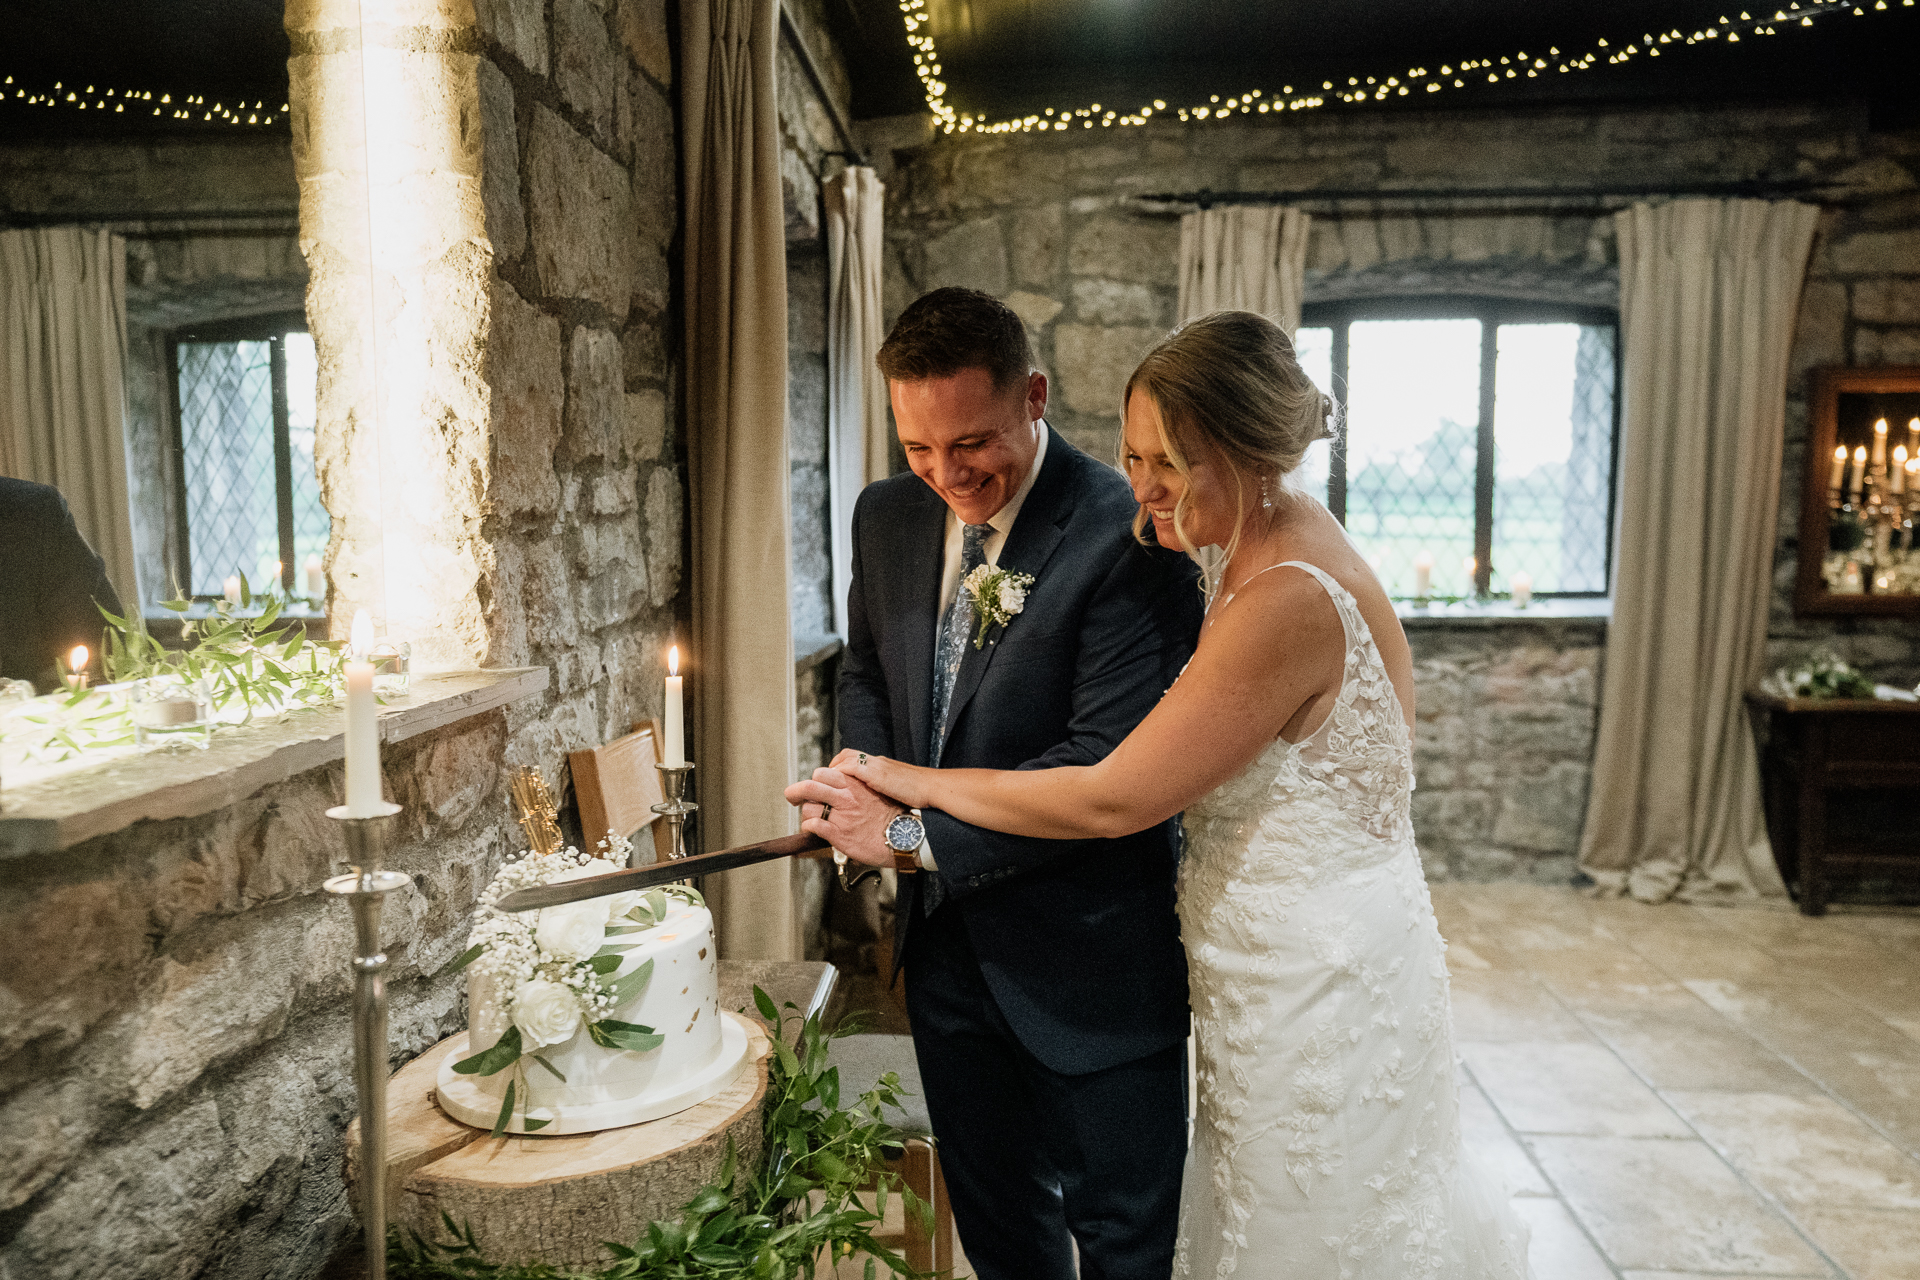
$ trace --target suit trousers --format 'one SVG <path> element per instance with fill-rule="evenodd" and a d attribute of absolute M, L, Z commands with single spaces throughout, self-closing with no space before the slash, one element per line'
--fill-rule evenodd
<path fill-rule="evenodd" d="M 1171 1274 L 1186 1144 L 1186 1058 L 1183 1044 L 1090 1074 L 1068 1076 L 1047 1068 L 1022 1046 L 996 1005 L 970 941 L 963 913 L 952 902 L 915 923 L 905 953 L 906 1002 L 927 1105 L 962 1247 L 980 1280 L 1156 1280 Z"/>

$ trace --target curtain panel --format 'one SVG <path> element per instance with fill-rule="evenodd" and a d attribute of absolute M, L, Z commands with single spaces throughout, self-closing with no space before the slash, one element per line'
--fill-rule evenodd
<path fill-rule="evenodd" d="M 796 830 L 796 818 L 781 793 L 795 775 L 795 675 L 790 621 L 787 408 L 787 289 L 774 75 L 778 0 L 685 0 L 681 7 L 686 315 L 686 389 L 693 552 L 693 681 L 701 830 L 709 850 L 765 839 Z M 783 860 L 716 876 L 709 893 L 722 953 L 731 958 L 798 958 L 800 947 L 789 863 Z"/>
<path fill-rule="evenodd" d="M 837 629 L 844 630 L 851 575 L 851 521 L 855 501 L 864 485 L 888 476 L 888 390 L 874 360 L 886 334 L 882 319 L 883 185 L 870 167 L 851 166 L 824 187 L 828 242 L 828 381 L 830 513 L 833 555 L 833 597 Z"/>
<path fill-rule="evenodd" d="M 1298 210 L 1273 206 L 1238 206 L 1200 211 L 1182 216 L 1178 304 L 1180 322 L 1218 310 L 1244 310 L 1266 315 L 1292 335 L 1299 326 L 1310 217 Z"/>
<path fill-rule="evenodd" d="M 1616 215 L 1620 252 L 1624 395 L 1615 599 L 1606 658 L 1591 795 L 1579 863 L 1604 891 L 1654 901 L 1783 893 L 1764 828 L 1756 751 L 1742 711 L 1741 694 L 1762 675 L 1782 452 L 1788 355 L 1818 209 L 1791 202 L 1683 200 L 1656 207 L 1638 205 Z"/>
<path fill-rule="evenodd" d="M 104 230 L 56 227 L 0 232 L 0 474 L 54 486 L 64 495 L 79 531 L 104 562 L 107 577 L 123 603 L 136 608 L 138 599 L 125 442 L 126 285 L 124 241 Z"/>

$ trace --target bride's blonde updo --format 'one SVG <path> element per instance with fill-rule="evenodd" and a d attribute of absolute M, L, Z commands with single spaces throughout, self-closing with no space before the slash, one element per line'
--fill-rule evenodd
<path fill-rule="evenodd" d="M 1335 403 L 1302 372 L 1290 336 L 1267 317 L 1244 311 L 1219 311 L 1190 320 L 1174 330 L 1145 356 L 1129 379 L 1123 394 L 1123 417 L 1135 392 L 1147 394 L 1160 413 L 1163 443 L 1170 462 L 1181 475 L 1190 476 L 1189 454 L 1200 444 L 1213 445 L 1242 480 L 1236 530 L 1247 515 L 1250 487 L 1256 501 L 1267 485 L 1277 486 L 1298 467 L 1310 444 L 1334 436 Z M 1174 528 L 1185 544 L 1182 521 L 1191 492 L 1190 486 L 1176 504 Z M 1135 535 L 1143 538 L 1149 518 L 1143 507 L 1135 517 Z"/>

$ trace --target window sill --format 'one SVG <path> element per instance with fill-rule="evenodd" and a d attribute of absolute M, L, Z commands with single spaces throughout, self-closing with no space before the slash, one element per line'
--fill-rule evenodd
<path fill-rule="evenodd" d="M 1554 598 L 1536 600 L 1525 609 L 1517 608 L 1507 601 L 1469 602 L 1418 606 L 1409 601 L 1395 601 L 1395 610 L 1404 627 L 1410 630 L 1437 629 L 1473 630 L 1531 624 L 1585 624 L 1603 627 L 1610 621 L 1612 602 L 1610 598 Z"/>
<path fill-rule="evenodd" d="M 282 717 L 217 731 L 205 751 L 184 744 L 144 751 L 115 752 L 93 764 L 0 792 L 0 859 L 61 850 L 143 821 L 194 817 L 227 806 L 263 788 L 344 758 L 344 708 L 324 705 L 293 711 Z M 549 677 L 546 667 L 415 674 L 408 696 L 389 700 L 376 719 L 381 742 L 394 743 L 494 710 L 546 689 Z"/>

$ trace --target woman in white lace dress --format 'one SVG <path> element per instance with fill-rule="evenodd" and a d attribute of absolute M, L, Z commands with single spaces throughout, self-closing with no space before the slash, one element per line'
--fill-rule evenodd
<path fill-rule="evenodd" d="M 1175 1275 L 1293 1280 L 1516 1280 L 1525 1274 L 1526 1233 L 1500 1193 L 1462 1149 L 1447 969 L 1409 819 L 1413 691 L 1411 653 L 1385 592 L 1326 508 L 1282 483 L 1314 440 L 1326 437 L 1330 403 L 1300 370 L 1286 334 L 1261 316 L 1227 311 L 1188 323 L 1148 355 L 1127 385 L 1124 462 L 1142 513 L 1162 544 L 1219 548 L 1208 620 L 1191 663 L 1157 708 L 1102 764 L 1038 771 L 922 770 L 877 757 L 843 757 L 834 765 L 904 804 L 939 808 L 981 826 L 1038 837 L 1119 836 L 1186 813 L 1179 905 L 1198 1037 L 1198 1120 L 1184 1185 Z M 1038 594 L 1025 612 L 1045 612 Z"/>

